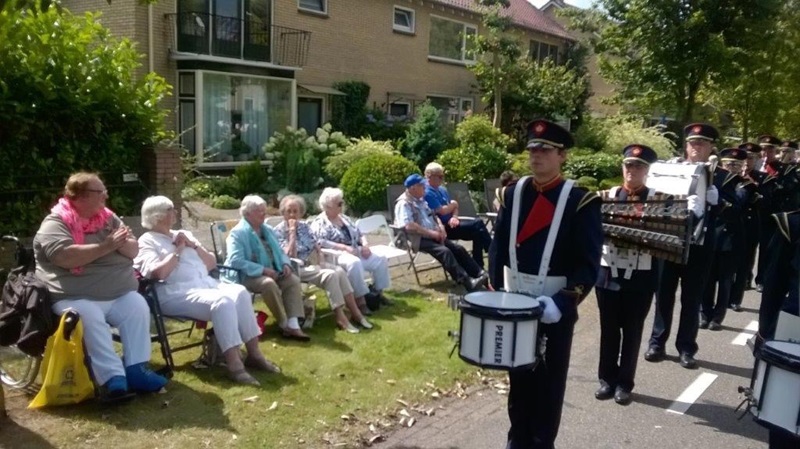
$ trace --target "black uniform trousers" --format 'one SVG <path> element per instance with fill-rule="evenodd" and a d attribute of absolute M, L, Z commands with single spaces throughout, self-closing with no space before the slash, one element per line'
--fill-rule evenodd
<path fill-rule="evenodd" d="M 573 332 L 576 319 L 571 319 L 552 324 L 540 324 L 540 335 L 547 339 L 544 359 L 532 370 L 510 372 L 510 388 L 508 406 L 508 412 L 511 424 L 509 432 L 507 449 L 552 449 L 558 433 L 567 380 Z"/>
<path fill-rule="evenodd" d="M 757 217 L 745 219 L 745 227 L 746 231 L 744 237 L 744 255 L 740 258 L 730 299 L 730 305 L 741 305 L 745 291 L 751 287 L 753 279 L 753 271 L 756 258 L 756 252 L 760 242 L 759 225 L 759 221 Z"/>
<path fill-rule="evenodd" d="M 595 290 L 598 302 L 601 330 L 598 375 L 600 382 L 613 388 L 619 387 L 631 392 L 634 387 L 634 380 L 645 320 L 650 309 L 653 299 L 653 290 L 634 290 L 623 288 L 617 291 L 597 287 Z"/>
<path fill-rule="evenodd" d="M 465 281 L 467 277 L 475 277 L 479 276 L 482 270 L 472 258 L 464 247 L 446 238 L 443 243 L 427 238 L 421 238 L 419 247 L 420 251 L 429 254 L 442 264 L 444 268 L 456 282 L 461 282 Z"/>
<path fill-rule="evenodd" d="M 472 257 L 479 267 L 484 268 L 484 251 L 488 251 L 491 243 L 491 235 L 487 229 L 485 223 L 476 217 L 475 219 L 459 219 L 459 225 L 456 227 L 450 227 L 448 223 L 445 223 L 445 228 L 448 239 L 455 240 L 467 240 L 472 242 Z"/>
<path fill-rule="evenodd" d="M 777 226 L 769 213 L 762 213 L 762 218 L 760 223 L 759 240 L 758 267 L 755 280 L 756 284 L 763 286 L 765 279 L 768 266 L 768 260 L 767 249 L 774 234 L 779 232 Z"/>
<path fill-rule="evenodd" d="M 659 274 L 658 287 L 656 293 L 656 306 L 653 327 L 648 347 L 663 351 L 670 334 L 677 287 L 680 281 L 681 293 L 681 307 L 679 327 L 676 338 L 676 347 L 679 352 L 694 355 L 698 349 L 697 340 L 701 299 L 703 295 L 709 267 L 711 252 L 709 246 L 692 245 L 687 264 L 683 265 L 668 261 L 659 261 Z"/>
<path fill-rule="evenodd" d="M 722 323 L 725 317 L 732 293 L 736 269 L 739 267 L 742 256 L 741 251 L 722 251 L 713 253 L 710 262 L 710 270 L 702 300 L 701 314 L 701 318 L 707 322 L 714 322 L 718 324 Z"/>

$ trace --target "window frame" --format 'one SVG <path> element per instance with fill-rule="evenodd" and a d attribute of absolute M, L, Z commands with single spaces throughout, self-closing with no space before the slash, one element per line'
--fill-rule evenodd
<path fill-rule="evenodd" d="M 560 64 L 561 54 L 561 46 L 557 44 L 552 44 L 535 39 L 530 39 L 529 50 L 529 58 L 540 63 L 549 58 L 553 60 L 556 65 Z M 534 42 L 536 45 L 536 54 L 533 53 Z M 553 50 L 555 50 L 554 57 L 552 55 Z"/>
<path fill-rule="evenodd" d="M 428 59 L 434 61 L 467 65 L 474 64 L 476 61 L 474 53 L 469 60 L 467 57 L 469 53 L 467 37 L 468 35 L 468 29 L 473 30 L 476 36 L 478 33 L 478 26 L 472 24 L 437 15 L 431 14 L 430 16 L 431 22 L 428 37 Z M 461 38 L 461 59 L 454 59 L 430 54 L 431 48 L 430 41 L 433 28 L 433 19 L 443 20 L 445 21 L 457 23 L 462 25 Z"/>
<path fill-rule="evenodd" d="M 415 10 L 410 8 L 394 5 L 392 11 L 392 27 L 393 31 L 401 33 L 410 34 L 415 34 L 416 30 L 416 17 Z M 402 25 L 397 24 L 395 20 L 398 11 L 401 11 L 407 13 L 410 20 L 410 26 L 406 27 Z"/>
<path fill-rule="evenodd" d="M 444 117 L 447 124 L 454 126 L 464 120 L 467 116 L 467 112 L 463 108 L 465 102 L 469 102 L 472 106 L 471 110 L 473 114 L 474 112 L 475 101 L 474 97 L 457 95 L 433 94 L 426 94 L 426 100 L 433 98 L 447 99 L 449 101 L 455 100 L 456 104 L 453 108 L 457 112 L 452 114 L 451 111 L 444 111 L 446 115 Z"/>
<path fill-rule="evenodd" d="M 407 119 L 412 117 L 412 107 L 411 102 L 405 101 L 394 101 L 389 104 L 387 112 L 387 115 L 396 118 L 407 118 Z M 405 106 L 406 110 L 406 115 L 396 115 L 392 114 L 391 108 L 396 105 Z"/>
<path fill-rule="evenodd" d="M 301 6 L 301 0 L 297 0 L 297 5 L 298 11 L 310 13 L 311 14 L 327 16 L 328 14 L 328 0 L 320 0 L 322 8 L 322 10 L 311 9 L 307 7 Z"/>

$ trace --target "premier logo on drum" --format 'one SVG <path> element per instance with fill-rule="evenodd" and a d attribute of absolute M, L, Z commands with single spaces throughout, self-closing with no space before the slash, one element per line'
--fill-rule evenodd
<path fill-rule="evenodd" d="M 503 362 L 503 356 L 504 325 L 497 324 L 495 332 L 495 344 L 494 359 L 495 363 L 500 364 Z"/>

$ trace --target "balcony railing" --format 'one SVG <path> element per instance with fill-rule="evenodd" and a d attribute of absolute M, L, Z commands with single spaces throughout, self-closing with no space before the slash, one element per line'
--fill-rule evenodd
<path fill-rule="evenodd" d="M 165 15 L 168 23 L 172 51 L 177 54 L 188 55 L 195 54 L 264 62 L 291 67 L 301 67 L 305 65 L 309 48 L 311 33 L 307 31 L 268 24 L 256 16 L 245 18 L 229 17 L 197 12 L 186 12 Z"/>

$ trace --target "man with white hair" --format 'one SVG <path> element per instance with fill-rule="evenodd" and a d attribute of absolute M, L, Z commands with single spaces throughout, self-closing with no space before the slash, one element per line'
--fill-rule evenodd
<path fill-rule="evenodd" d="M 443 185 L 444 179 L 444 169 L 439 163 L 431 162 L 425 168 L 426 183 L 425 188 L 425 199 L 430 208 L 437 214 L 444 226 L 447 238 L 451 240 L 467 240 L 472 242 L 472 256 L 479 267 L 484 268 L 483 253 L 488 250 L 491 243 L 491 236 L 482 220 L 474 218 L 462 218 L 458 217 L 459 207 L 458 202 L 450 198 L 449 193 Z"/>
<path fill-rule="evenodd" d="M 407 177 L 404 183 L 406 190 L 396 201 L 395 208 L 395 224 L 403 227 L 407 231 L 420 237 L 419 250 L 429 254 L 442 264 L 444 268 L 456 282 L 463 285 L 468 291 L 475 291 L 488 282 L 488 274 L 476 264 L 464 247 L 447 238 L 444 227 L 423 198 L 425 190 L 424 179 L 420 174 L 412 174 Z"/>

